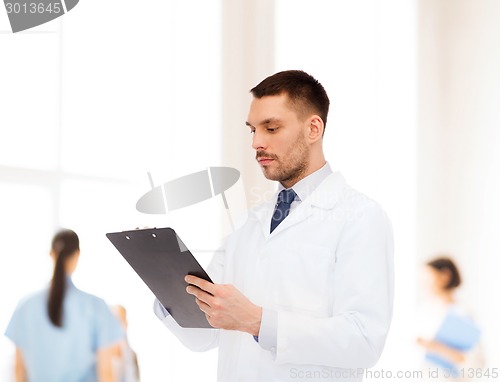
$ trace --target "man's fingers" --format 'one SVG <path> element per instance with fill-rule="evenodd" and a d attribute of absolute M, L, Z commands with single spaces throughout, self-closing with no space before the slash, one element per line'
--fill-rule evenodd
<path fill-rule="evenodd" d="M 211 307 L 202 301 L 198 299 L 194 299 L 202 312 L 205 313 L 206 318 L 210 325 L 215 328 L 220 328 L 222 327 L 217 324 L 217 321 L 213 320 L 216 318 L 212 315 L 214 313 Z"/>
<path fill-rule="evenodd" d="M 203 312 L 208 316 L 210 316 L 210 306 L 197 298 L 196 297 L 195 301 L 197 304 L 200 310 Z"/>
<path fill-rule="evenodd" d="M 184 278 L 186 282 L 192 285 L 194 285 L 207 292 L 213 295 L 215 290 L 215 285 L 210 282 L 207 281 L 198 277 L 190 275 L 188 275 Z"/>
<path fill-rule="evenodd" d="M 205 291 L 195 286 L 191 285 L 190 285 L 186 287 L 187 294 L 188 293 L 194 296 L 199 300 L 203 302 L 208 305 L 210 305 L 210 303 L 213 298 L 213 296 Z"/>

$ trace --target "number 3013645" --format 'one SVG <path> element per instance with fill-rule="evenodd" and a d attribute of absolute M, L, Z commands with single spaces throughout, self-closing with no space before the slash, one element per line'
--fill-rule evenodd
<path fill-rule="evenodd" d="M 18 14 L 22 13 L 27 14 L 36 14 L 51 13 L 58 14 L 62 12 L 61 6 L 59 2 L 51 3 L 46 4 L 33 2 L 31 3 L 26 3 L 10 2 L 5 4 L 7 13 L 11 13 Z"/>

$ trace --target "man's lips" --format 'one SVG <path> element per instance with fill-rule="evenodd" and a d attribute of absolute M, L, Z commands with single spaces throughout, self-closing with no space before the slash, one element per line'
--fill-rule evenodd
<path fill-rule="evenodd" d="M 264 166 L 269 164 L 274 160 L 273 158 L 263 157 L 262 157 L 257 158 L 257 159 L 260 165 Z"/>

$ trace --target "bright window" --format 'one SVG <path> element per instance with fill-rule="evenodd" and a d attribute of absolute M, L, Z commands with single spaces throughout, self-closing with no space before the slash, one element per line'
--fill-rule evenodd
<path fill-rule="evenodd" d="M 182 232 L 192 225 L 205 233 L 194 240 L 185 239 L 204 266 L 208 261 L 208 250 L 216 248 L 222 237 L 219 223 L 224 212 L 222 201 L 214 200 L 189 208 L 186 214 L 151 216 L 136 212 L 135 203 L 150 187 L 147 172 L 151 172 L 156 185 L 178 177 L 213 166 L 220 166 L 221 5 L 219 0 L 207 2 L 202 0 L 141 3 L 113 0 L 96 4 L 82 2 L 64 17 L 29 31 L 16 34 L 0 33 L 2 56 L 0 67 L 0 202 L 2 239 L 1 244 L 0 286 L 3 291 L 0 327 L 4 330 L 19 299 L 47 284 L 51 276 L 52 264 L 48 255 L 51 237 L 58 226 L 73 228 L 80 235 L 82 255 L 74 280 L 78 286 L 105 299 L 110 304 L 121 303 L 128 309 L 130 343 L 138 354 L 143 381 L 157 380 L 159 375 L 169 380 L 198 380 L 207 375 L 215 376 L 216 352 L 200 355 L 190 353 L 163 327 L 152 312 L 153 296 L 105 237 L 106 232 L 149 226 L 161 227 L 175 224 Z M 11 380 L 13 346 L 3 335 L 0 339 L 0 380 Z M 194 362 L 198 364 L 198 368 L 186 367 Z M 0 25 L 6 30 L 8 25 L 2 20 Z"/>

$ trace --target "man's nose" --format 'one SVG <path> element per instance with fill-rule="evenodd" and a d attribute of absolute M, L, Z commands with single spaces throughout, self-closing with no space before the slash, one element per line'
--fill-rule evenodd
<path fill-rule="evenodd" d="M 252 144 L 252 148 L 255 150 L 265 150 L 266 148 L 265 138 L 263 136 L 258 130 L 255 130 L 254 134 L 253 132 Z"/>

